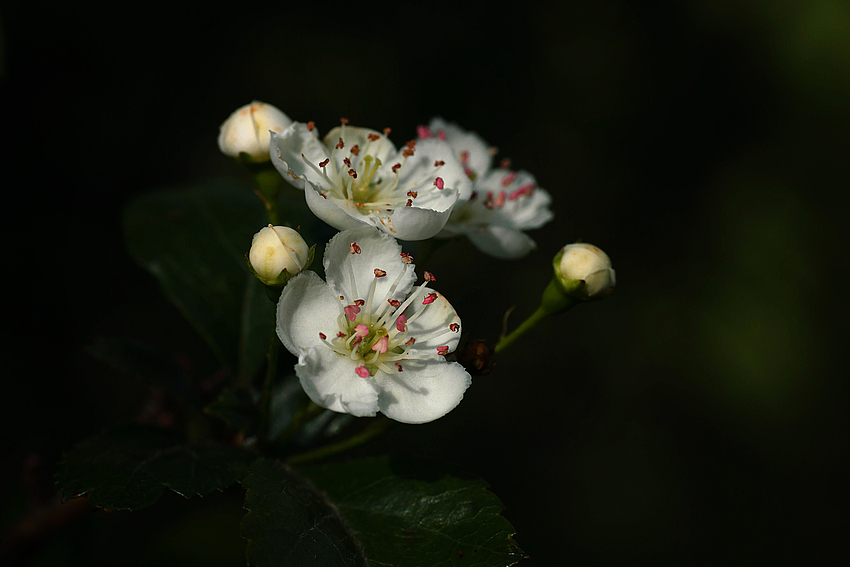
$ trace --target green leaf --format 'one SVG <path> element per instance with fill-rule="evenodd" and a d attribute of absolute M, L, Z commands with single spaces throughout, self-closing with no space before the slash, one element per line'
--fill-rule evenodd
<path fill-rule="evenodd" d="M 127 244 L 131 253 L 158 281 L 164 293 L 208 343 L 222 364 L 236 370 L 245 381 L 250 380 L 261 365 L 274 325 L 273 309 L 261 286 L 244 266 L 244 254 L 249 250 L 253 235 L 266 223 L 264 208 L 250 186 L 230 181 L 217 181 L 181 190 L 165 190 L 145 194 L 132 201 L 125 210 L 124 223 Z"/>
<path fill-rule="evenodd" d="M 191 382 L 174 360 L 145 343 L 131 337 L 98 337 L 87 349 L 88 353 L 97 359 L 117 370 L 139 379 L 152 386 L 163 388 L 187 401 L 194 401 L 195 393 Z"/>
<path fill-rule="evenodd" d="M 258 406 L 259 394 L 254 390 L 242 387 L 235 387 L 224 390 L 218 399 L 204 409 L 204 413 L 220 418 L 235 429 L 249 436 L 257 433 L 260 421 L 260 414 Z"/>
<path fill-rule="evenodd" d="M 241 482 L 246 489 L 245 507 L 248 511 L 242 522 L 242 535 L 248 542 L 246 554 L 249 565 L 258 566 L 301 567 L 307 565 L 318 565 L 331 567 L 362 566 L 366 563 L 354 540 L 335 511 L 318 494 L 278 462 L 261 459 L 252 464 L 250 474 Z"/>
<path fill-rule="evenodd" d="M 526 556 L 512 539 L 515 530 L 501 514 L 503 506 L 483 480 L 467 475 L 444 463 L 407 458 L 383 457 L 307 468 L 303 473 L 326 493 L 364 550 L 370 566 L 432 567 L 436 565 L 491 566 L 509 566 L 518 562 Z"/>
<path fill-rule="evenodd" d="M 196 446 L 183 443 L 169 431 L 142 425 L 126 425 L 108 429 L 79 443 L 69 451 L 60 465 L 57 475 L 57 485 L 64 498 L 73 498 L 89 494 L 89 503 L 107 510 L 134 510 L 150 506 L 157 501 L 166 487 L 186 497 L 207 495 L 216 490 L 222 490 L 243 477 L 254 457 L 251 453 L 235 447 L 225 446 Z"/>

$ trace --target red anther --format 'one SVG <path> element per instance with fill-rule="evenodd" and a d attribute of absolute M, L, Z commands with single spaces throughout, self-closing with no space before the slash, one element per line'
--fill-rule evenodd
<path fill-rule="evenodd" d="M 474 170 L 467 166 L 464 166 L 464 172 L 467 176 L 468 177 L 474 181 L 477 176 L 477 175 Z"/>
<path fill-rule="evenodd" d="M 386 276 L 387 272 L 381 269 L 375 267 L 374 271 L 375 277 L 381 278 Z"/>
<path fill-rule="evenodd" d="M 402 252 L 401 254 L 401 258 L 403 263 L 408 264 L 413 263 L 413 258 L 411 254 L 406 253 Z"/>
<path fill-rule="evenodd" d="M 347 118 L 340 118 L 340 120 L 341 124 L 346 125 L 350 122 L 349 121 Z"/>
<path fill-rule="evenodd" d="M 320 339 L 325 340 L 327 338 L 325 334 L 321 332 L 319 332 L 319 335 Z"/>
<path fill-rule="evenodd" d="M 460 325 L 457 323 L 452 323 L 449 327 L 449 329 L 453 332 L 458 332 L 460 328 Z"/>
<path fill-rule="evenodd" d="M 410 141 L 406 142 L 406 146 L 411 149 L 415 147 L 416 144 L 416 140 L 408 140 Z"/>
<path fill-rule="evenodd" d="M 404 343 L 405 345 L 409 346 L 414 344 L 416 340 L 415 338 L 411 337 L 409 340 Z"/>
<path fill-rule="evenodd" d="M 468 151 L 465 150 L 460 152 L 460 156 L 461 162 L 464 166 L 468 163 L 469 159 L 470 156 Z"/>
<path fill-rule="evenodd" d="M 396 329 L 400 332 L 404 332 L 406 328 L 407 318 L 405 315 L 401 315 L 397 318 L 396 323 Z"/>
<path fill-rule="evenodd" d="M 493 195 L 492 191 L 488 191 L 485 199 L 484 206 L 489 209 L 492 209 L 494 205 L 493 199 Z"/>
<path fill-rule="evenodd" d="M 511 165 L 511 161 L 509 158 L 505 158 L 501 160 L 500 165 L 501 168 L 506 169 L 510 167 Z"/>
<path fill-rule="evenodd" d="M 478 193 L 474 191 L 473 192 L 470 197 L 469 200 L 470 201 L 476 200 L 478 197 Z"/>
<path fill-rule="evenodd" d="M 495 156 L 498 152 L 498 148 L 493 146 L 489 147 L 488 148 L 488 152 L 491 156 Z"/>
<path fill-rule="evenodd" d="M 351 167 L 351 162 L 349 158 L 347 157 L 346 156 L 343 160 L 344 163 L 347 167 Z"/>
<path fill-rule="evenodd" d="M 369 133 L 367 136 L 367 138 L 371 141 L 375 141 L 379 139 L 381 137 L 378 135 L 373 133 Z"/>
<path fill-rule="evenodd" d="M 442 140 L 445 141 L 447 138 L 446 134 L 444 130 L 439 130 L 437 134 L 437 137 Z"/>
<path fill-rule="evenodd" d="M 322 161 L 319 163 L 319 167 L 323 168 L 328 165 L 329 161 L 330 161 L 329 158 L 326 158 L 326 159 Z"/>
<path fill-rule="evenodd" d="M 341 296 L 340 294 L 339 299 L 343 301 L 345 300 L 345 297 L 342 295 Z"/>
<path fill-rule="evenodd" d="M 439 190 L 443 190 L 444 188 L 444 182 L 442 178 L 440 177 L 436 177 L 434 184 Z"/>
<path fill-rule="evenodd" d="M 347 318 L 351 321 L 355 320 L 357 314 L 361 311 L 360 307 L 353 305 L 348 306 L 344 307 L 344 311 Z"/>
<path fill-rule="evenodd" d="M 355 170 L 353 169 L 349 169 L 347 173 L 352 177 L 355 179 L 357 178 L 357 174 Z"/>
<path fill-rule="evenodd" d="M 436 300 L 437 296 L 437 294 L 432 292 L 427 295 L 423 300 L 423 305 L 431 304 L 432 303 Z"/>
<path fill-rule="evenodd" d="M 351 154 L 356 156 L 359 155 L 359 145 L 355 144 L 350 150 L 350 152 Z"/>
<path fill-rule="evenodd" d="M 387 299 L 388 303 L 393 307 L 399 307 L 401 303 L 399 300 L 391 299 Z"/>
<path fill-rule="evenodd" d="M 401 166 L 401 164 L 400 163 L 396 163 L 391 168 L 393 173 L 397 173 L 397 171 Z"/>
<path fill-rule="evenodd" d="M 343 149 L 344 147 L 344 143 L 342 138 L 340 137 L 336 146 L 335 145 L 335 149 Z"/>
<path fill-rule="evenodd" d="M 412 190 L 407 192 L 407 196 L 408 196 L 415 199 L 418 195 L 418 192 Z"/>
<path fill-rule="evenodd" d="M 362 378 L 366 378 L 370 376 L 370 374 L 368 370 L 365 366 L 360 366 L 355 369 L 356 374 L 360 377 Z"/>
<path fill-rule="evenodd" d="M 403 370 L 402 366 L 399 362 L 395 362 L 394 364 L 398 371 L 398 372 L 402 372 Z"/>
<path fill-rule="evenodd" d="M 441 346 L 437 347 L 437 353 L 440 355 L 446 355 L 448 352 L 449 347 L 447 346 Z"/>
<path fill-rule="evenodd" d="M 434 137 L 433 132 L 427 127 L 423 125 L 419 125 L 417 128 L 417 134 L 420 139 L 425 139 Z"/>
<path fill-rule="evenodd" d="M 516 179 L 517 175 L 515 172 L 510 172 L 506 175 L 505 175 L 501 181 L 501 185 L 503 186 L 507 186 L 509 185 Z"/>
<path fill-rule="evenodd" d="M 534 183 L 529 183 L 522 186 L 518 189 L 512 192 L 508 197 L 509 200 L 514 200 L 521 196 L 525 194 L 531 195 L 536 187 Z"/>
<path fill-rule="evenodd" d="M 496 200 L 495 205 L 496 208 L 499 208 L 503 206 L 506 198 L 506 194 L 505 191 L 500 191 Z"/>
<path fill-rule="evenodd" d="M 306 125 L 308 131 L 313 131 L 315 127 L 315 123 L 313 121 L 309 121 Z"/>
<path fill-rule="evenodd" d="M 341 331 L 337 333 L 337 337 L 342 338 L 343 338 L 347 335 L 343 332 Z"/>
<path fill-rule="evenodd" d="M 411 148 L 407 148 L 403 150 L 402 155 L 405 157 L 409 157 L 413 155 L 414 155 L 414 150 Z"/>
<path fill-rule="evenodd" d="M 365 304 L 365 300 L 361 299 L 358 299 L 354 301 L 354 305 L 359 306 L 361 306 Z"/>
<path fill-rule="evenodd" d="M 429 282 L 436 281 L 436 279 L 433 275 L 433 274 L 427 271 L 425 271 L 424 274 L 424 279 Z"/>
<path fill-rule="evenodd" d="M 412 206 L 413 202 L 412 199 L 408 199 L 405 205 L 405 206 L 409 207 Z"/>
<path fill-rule="evenodd" d="M 434 166 L 437 167 L 443 166 L 446 163 L 442 160 L 437 160 L 436 162 L 435 160 Z"/>
<path fill-rule="evenodd" d="M 350 253 L 353 254 L 359 254 L 361 253 L 361 249 L 357 243 L 353 241 L 350 245 Z"/>
<path fill-rule="evenodd" d="M 320 193 L 320 196 L 325 199 L 327 199 L 327 194 L 325 193 Z"/>

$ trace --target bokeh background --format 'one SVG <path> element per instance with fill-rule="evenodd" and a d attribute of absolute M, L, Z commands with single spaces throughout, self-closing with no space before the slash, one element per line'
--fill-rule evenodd
<path fill-rule="evenodd" d="M 600 2 L 524 3 L 520 6 L 401 4 L 380 11 L 357 4 L 248 3 L 223 10 L 174 6 L 161 10 L 94 3 L 38 6 L 15 2 L 0 7 L 0 82 L 5 100 L 4 184 L 12 228 L 9 281 L 21 282 L 6 299 L 8 342 L 5 365 L 0 517 L 7 561 L 31 565 L 238 565 L 243 550 L 237 527 L 242 514 L 239 489 L 189 502 L 169 496 L 149 510 L 131 513 L 56 513 L 49 480 L 64 449 L 104 425 L 141 412 L 149 392 L 82 353 L 95 337 L 124 332 L 185 354 L 205 348 L 123 247 L 120 217 L 127 200 L 148 190 L 225 176 L 247 178 L 216 146 L 217 127 L 235 108 L 256 99 L 274 104 L 297 120 L 314 120 L 324 133 L 343 116 L 358 126 L 392 127 L 397 145 L 414 136 L 415 127 L 438 115 L 477 132 L 552 193 L 556 220 L 533 234 L 539 249 L 521 261 L 506 263 L 484 256 L 463 240 L 437 249 L 425 267 L 439 276 L 438 286 L 460 311 L 466 332 L 494 343 L 509 307 L 511 327 L 532 312 L 549 276 L 549 260 L 563 244 L 581 239 L 606 249 L 618 271 L 618 290 L 609 298 L 547 321 L 500 357 L 492 373 L 476 378 L 460 407 L 429 426 L 398 426 L 360 453 L 402 451 L 453 461 L 490 482 L 533 565 L 712 564 L 777 564 L 813 560 L 841 540 L 839 499 L 847 473 L 838 467 L 847 446 L 845 331 L 847 161 L 850 150 L 850 5 L 840 0 Z"/>

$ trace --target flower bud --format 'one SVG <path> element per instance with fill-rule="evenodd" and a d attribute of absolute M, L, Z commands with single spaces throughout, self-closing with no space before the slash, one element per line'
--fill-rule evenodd
<path fill-rule="evenodd" d="M 616 284 L 615 271 L 608 256 L 598 247 L 584 243 L 574 243 L 566 246 L 557 254 L 553 260 L 556 277 L 563 288 L 569 295 L 581 300 L 600 299 L 606 296 L 614 290 Z"/>
<path fill-rule="evenodd" d="M 290 278 L 305 268 L 309 261 L 310 251 L 305 241 L 297 231 L 287 227 L 269 225 L 254 235 L 248 256 L 249 264 L 254 274 L 267 286 L 281 286 Z"/>
<path fill-rule="evenodd" d="M 278 109 L 270 104 L 255 101 L 236 110 L 229 117 L 221 126 L 218 141 L 219 148 L 225 155 L 246 161 L 257 163 L 269 161 L 270 131 L 280 133 L 292 123 L 291 119 Z"/>

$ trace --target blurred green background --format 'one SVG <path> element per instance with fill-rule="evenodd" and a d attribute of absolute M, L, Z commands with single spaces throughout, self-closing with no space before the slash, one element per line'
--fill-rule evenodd
<path fill-rule="evenodd" d="M 520 6 L 401 4 L 382 12 L 355 3 L 344 6 L 273 3 L 233 6 L 229 10 L 125 8 L 104 4 L 29 6 L 14 1 L 0 8 L 0 81 L 7 104 L 5 191 L 25 209 L 13 209 L 12 281 L 18 281 L 6 324 L 16 336 L 7 351 L 0 503 L 5 558 L 27 565 L 237 565 L 243 552 L 237 526 L 242 513 L 239 489 L 188 503 L 174 496 L 141 513 L 81 513 L 66 521 L 38 515 L 51 507 L 50 478 L 63 449 L 106 424 L 137 414 L 150 402 L 145 389 L 86 356 L 81 350 L 97 336 L 126 332 L 182 354 L 205 348 L 123 248 L 119 213 L 130 198 L 150 189 L 245 173 L 216 149 L 218 126 L 234 109 L 255 99 L 275 104 L 296 120 L 313 120 L 324 133 L 344 115 L 355 125 L 392 128 L 397 145 L 414 136 L 416 126 L 438 115 L 477 132 L 518 168 L 531 171 L 554 198 L 555 221 L 533 234 L 540 248 L 522 261 L 505 263 L 483 256 L 464 240 L 443 247 L 422 267 L 438 275 L 438 287 L 462 314 L 465 332 L 494 344 L 505 310 L 515 305 L 511 326 L 532 312 L 549 277 L 550 259 L 563 244 L 582 238 L 606 250 L 618 272 L 618 290 L 610 298 L 547 321 L 504 353 L 490 375 L 477 377 L 460 406 L 445 418 L 424 426 L 398 426 L 359 454 L 400 451 L 447 459 L 490 481 L 531 560 L 527 565 L 754 564 L 808 562 L 839 542 L 839 493 L 847 474 L 839 468 L 847 443 L 844 282 L 850 116 L 850 6 L 840 0 L 601 2 L 525 3 Z M 23 164 L 30 181 L 15 181 Z"/>

